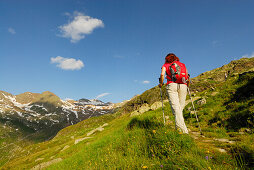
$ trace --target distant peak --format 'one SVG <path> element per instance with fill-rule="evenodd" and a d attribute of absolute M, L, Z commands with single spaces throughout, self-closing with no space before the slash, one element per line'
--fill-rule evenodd
<path fill-rule="evenodd" d="M 95 99 L 90 99 L 90 101 L 103 102 L 101 100 Z"/>
<path fill-rule="evenodd" d="M 44 91 L 43 93 L 42 91 L 42 95 L 51 95 L 55 96 L 57 95 L 52 92 L 48 91 Z"/>
<path fill-rule="evenodd" d="M 48 93 L 53 94 L 55 94 L 49 91 L 44 91 L 43 93 L 42 91 L 42 95 L 44 92 L 44 94 Z"/>

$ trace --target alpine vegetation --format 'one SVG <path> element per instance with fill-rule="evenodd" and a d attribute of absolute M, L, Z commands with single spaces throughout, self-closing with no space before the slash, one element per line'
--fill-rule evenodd
<path fill-rule="evenodd" d="M 18 121 L 1 122 L 5 128 L 0 128 L 2 133 L 9 131 L 1 141 L 1 169 L 38 169 L 42 168 L 59 169 L 161 169 L 252 169 L 254 148 L 252 142 L 254 138 L 253 132 L 254 98 L 254 58 L 243 58 L 216 69 L 204 73 L 192 79 L 191 90 L 191 95 L 199 120 L 197 121 L 193 112 L 191 100 L 188 95 L 183 113 L 189 135 L 175 130 L 174 123 L 174 118 L 167 99 L 165 86 L 152 88 L 122 104 L 110 114 L 105 114 L 98 117 L 94 116 L 60 130 L 55 137 L 42 143 L 38 142 L 31 143 L 25 138 L 19 138 L 21 131 L 10 127 L 10 123 Z M 5 109 L 9 110 L 8 116 L 19 115 L 18 110 L 28 103 L 27 107 L 31 107 L 29 113 L 35 114 L 36 110 L 42 110 L 46 116 L 50 108 L 43 104 L 38 106 L 31 105 L 32 98 L 37 98 L 36 95 L 27 101 L 23 98 L 16 97 L 1 91 L 2 96 L 1 101 L 13 103 L 1 109 L 2 114 Z M 97 103 L 103 108 L 99 100 L 80 99 L 77 106 L 89 106 L 93 103 Z M 65 106 L 51 94 L 52 99 L 51 104 L 67 110 Z M 18 140 L 12 145 L 8 145 L 7 142 L 13 142 L 13 138 Z M 199 122 L 202 129 L 202 134 L 199 133 Z"/>

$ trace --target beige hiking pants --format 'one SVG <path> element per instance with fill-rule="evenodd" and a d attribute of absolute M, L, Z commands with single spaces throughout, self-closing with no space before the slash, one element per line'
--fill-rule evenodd
<path fill-rule="evenodd" d="M 176 129 L 188 134 L 188 130 L 185 124 L 183 116 L 183 110 L 185 106 L 185 102 L 187 93 L 187 85 L 183 84 L 171 83 L 166 86 L 168 97 L 171 107 L 173 113 L 175 117 L 175 123 Z"/>

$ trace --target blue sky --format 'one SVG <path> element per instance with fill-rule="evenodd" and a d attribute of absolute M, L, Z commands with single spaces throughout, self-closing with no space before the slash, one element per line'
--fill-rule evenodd
<path fill-rule="evenodd" d="M 192 77 L 197 76 L 203 72 L 208 71 L 228 63 L 232 60 L 245 56 L 249 57 L 254 56 L 254 1 L 250 0 L 239 1 L 235 0 L 130 0 L 45 0 L 0 0 L 0 85 L 0 89 L 16 95 L 27 91 L 40 93 L 44 91 L 51 91 L 63 99 L 68 98 L 75 99 L 86 98 L 90 99 L 95 98 L 105 101 L 119 102 L 128 99 L 157 85 L 161 67 L 167 54 L 173 52 L 185 63 Z"/>

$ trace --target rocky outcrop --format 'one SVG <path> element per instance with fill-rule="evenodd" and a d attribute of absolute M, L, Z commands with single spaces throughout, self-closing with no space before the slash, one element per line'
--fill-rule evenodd
<path fill-rule="evenodd" d="M 68 145 L 64 146 L 64 148 L 59 152 L 61 152 L 69 148 L 71 146 Z"/>
<path fill-rule="evenodd" d="M 156 102 L 155 102 L 150 106 L 147 104 L 146 103 L 142 105 L 141 106 L 140 108 L 132 112 L 131 111 L 131 116 L 134 116 L 142 114 L 150 110 L 155 110 L 162 107 L 162 102 L 158 102 L 160 101 Z M 168 103 L 168 100 L 164 100 L 163 102 L 163 106 L 165 107 L 165 103 Z"/>
<path fill-rule="evenodd" d="M 228 64 L 224 65 L 223 66 L 207 72 L 203 73 L 196 77 L 191 79 L 192 83 L 191 85 L 191 89 L 194 91 L 200 92 L 205 90 L 208 89 L 214 89 L 213 85 L 220 82 L 227 81 L 229 78 L 242 73 L 244 72 L 253 71 L 254 69 L 254 57 L 250 58 L 241 58 L 240 60 L 236 60 L 232 61 Z"/>
<path fill-rule="evenodd" d="M 108 126 L 108 123 L 106 123 L 101 126 L 87 133 L 87 136 L 89 136 L 96 132 L 97 131 L 103 131 L 105 126 Z"/>
<path fill-rule="evenodd" d="M 206 104 L 206 99 L 205 98 L 201 98 L 201 99 L 197 101 L 198 106 L 199 105 L 203 105 Z"/>
<path fill-rule="evenodd" d="M 75 145 L 84 140 L 92 138 L 90 137 L 83 137 L 85 138 L 76 139 L 74 143 Z"/>
<path fill-rule="evenodd" d="M 40 163 L 42 164 L 37 165 L 30 170 L 40 170 L 45 168 L 51 165 L 62 161 L 62 158 L 55 158 L 57 159 L 49 160 L 51 161 Z"/>
<path fill-rule="evenodd" d="M 156 102 L 155 102 L 151 105 L 150 109 L 151 107 L 151 110 L 155 110 L 162 107 L 162 102 L 160 101 Z M 164 108 L 165 107 L 165 103 L 168 103 L 168 100 L 164 100 L 163 103 Z"/>

